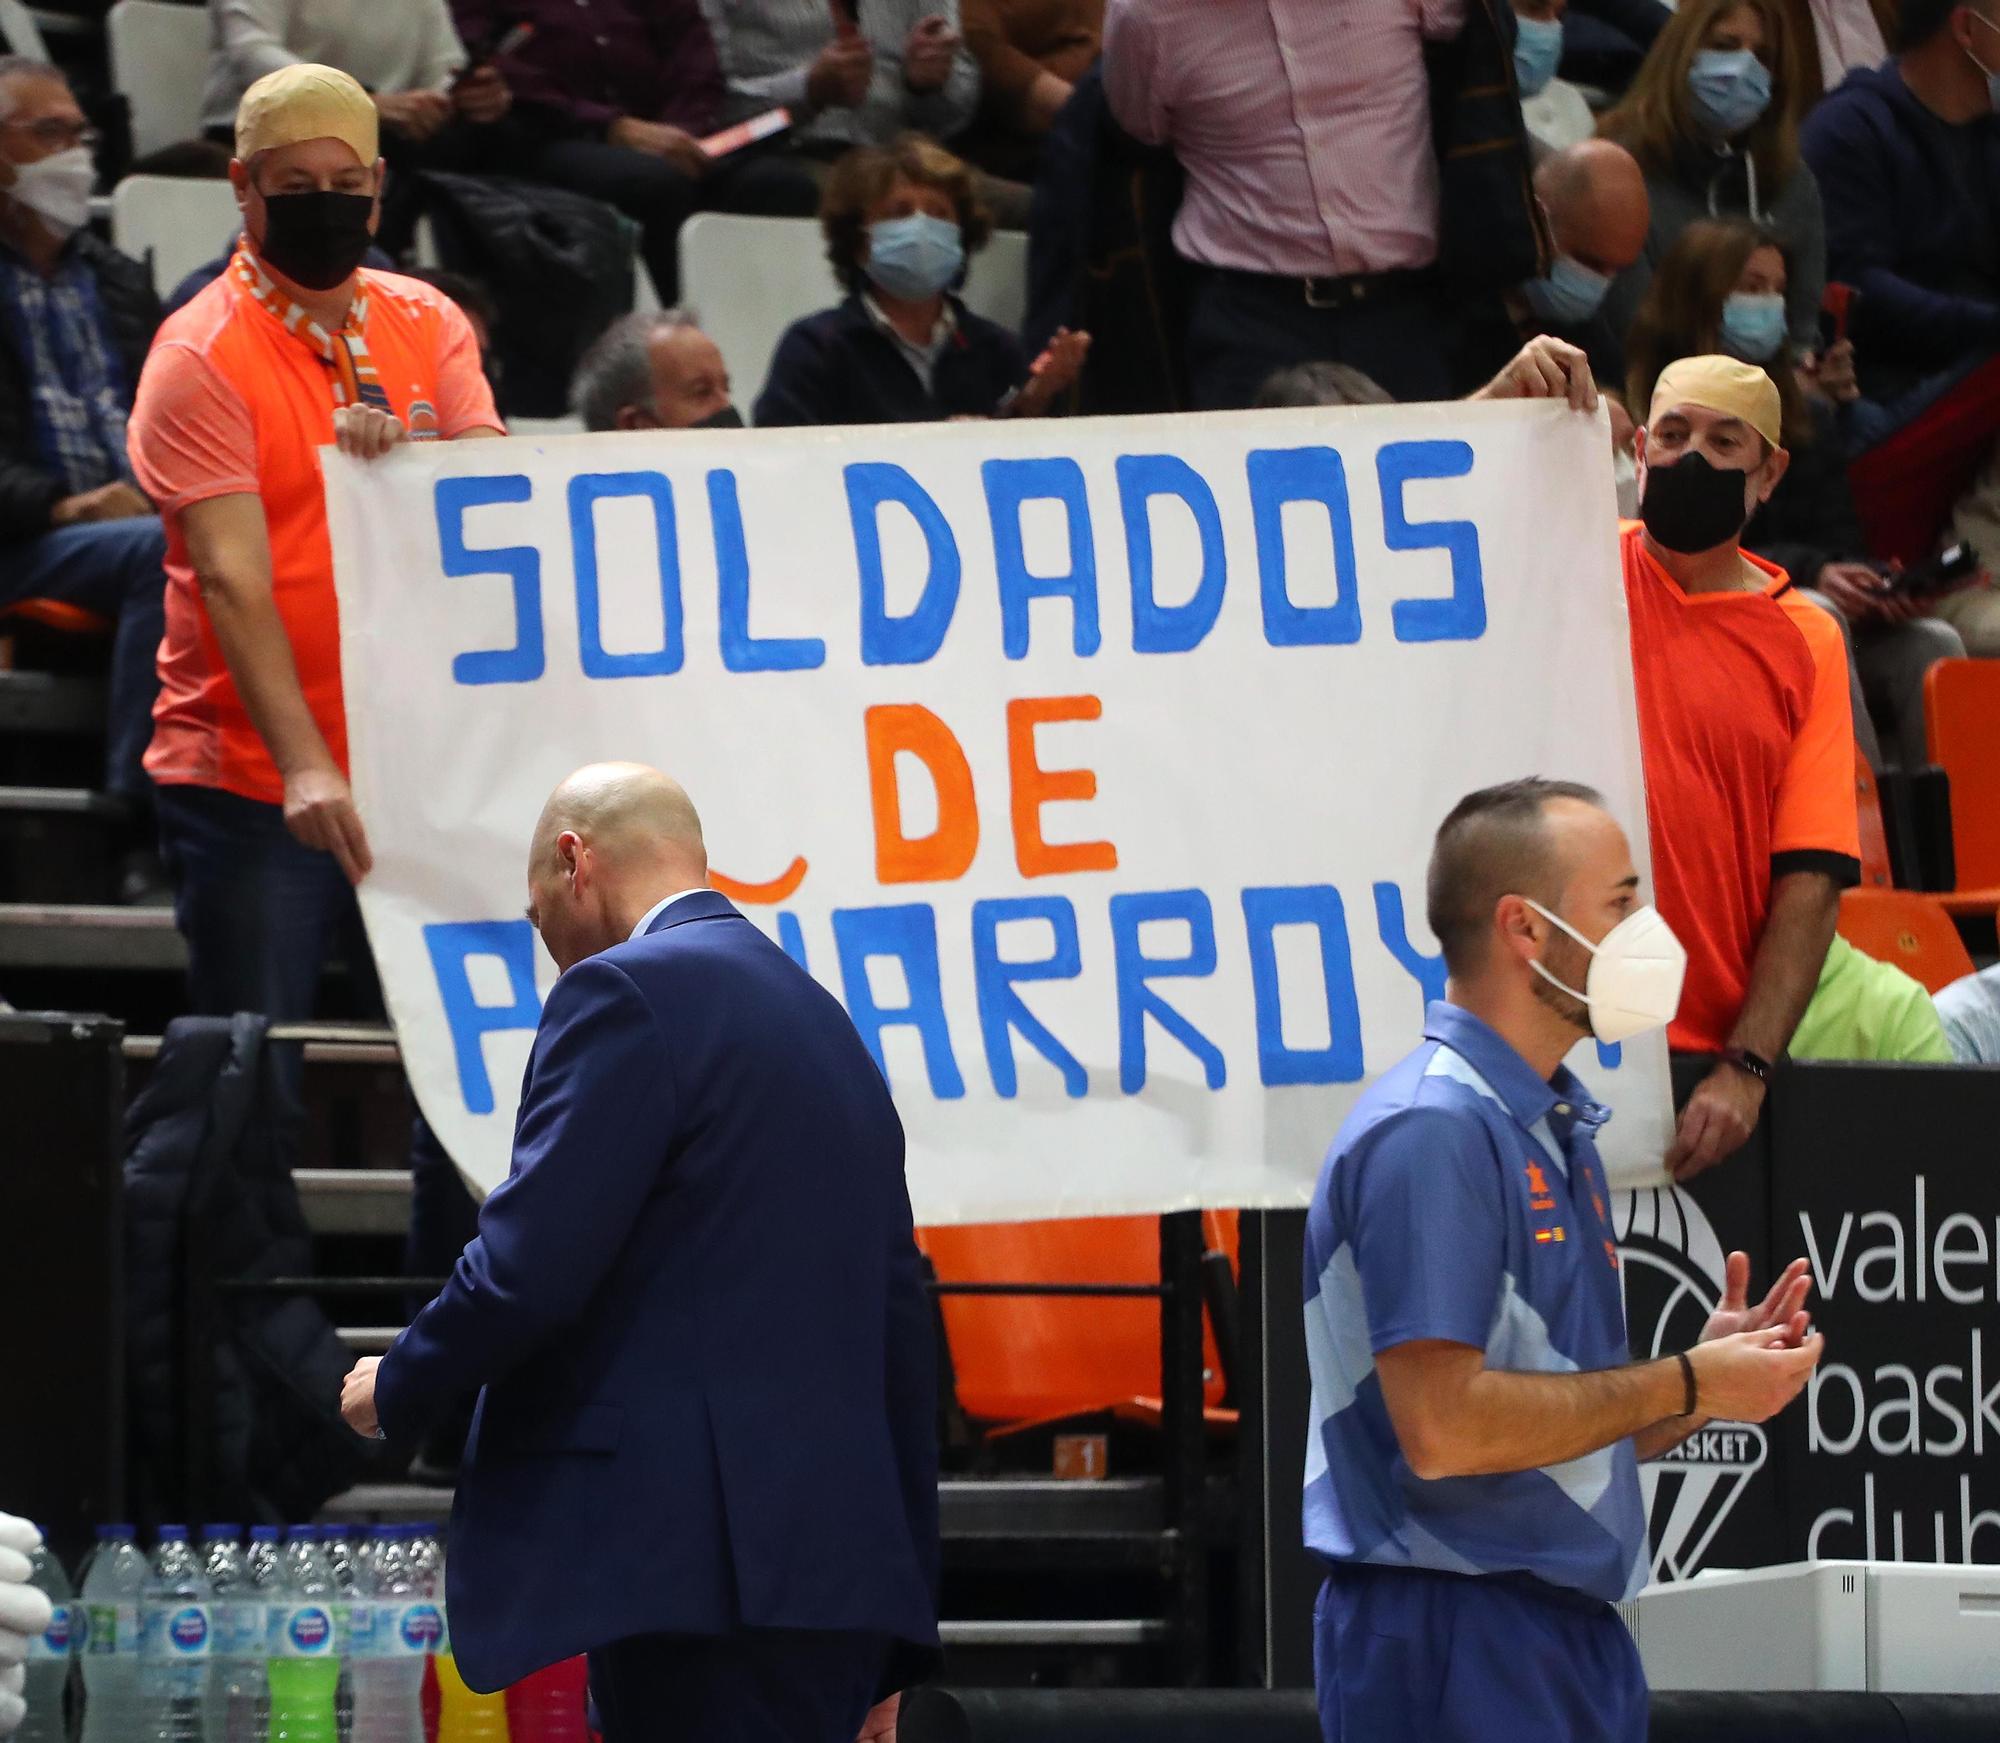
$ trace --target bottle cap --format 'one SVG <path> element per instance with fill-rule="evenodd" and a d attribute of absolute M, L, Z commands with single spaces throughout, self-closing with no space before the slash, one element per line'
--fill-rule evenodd
<path fill-rule="evenodd" d="M 212 1543 L 224 1541 L 234 1543 L 241 1538 L 241 1526 L 231 1523 L 210 1523 L 203 1526 L 202 1533 L 204 1541 Z"/>
<path fill-rule="evenodd" d="M 182 1524 L 169 1524 L 158 1527 L 157 1538 L 160 1543 L 186 1543 L 189 1534 L 187 1526 Z"/>
<path fill-rule="evenodd" d="M 312 1525 L 293 1525 L 286 1532 L 287 1543 L 314 1542 L 319 1541 L 319 1532 L 317 1527 Z"/>
<path fill-rule="evenodd" d="M 258 1524 L 250 1527 L 250 1537 L 252 1542 L 275 1543 L 281 1539 L 281 1531 L 276 1525 Z"/>
<path fill-rule="evenodd" d="M 130 1541 L 136 1539 L 136 1527 L 129 1523 L 100 1524 L 95 1533 L 98 1541 Z"/>

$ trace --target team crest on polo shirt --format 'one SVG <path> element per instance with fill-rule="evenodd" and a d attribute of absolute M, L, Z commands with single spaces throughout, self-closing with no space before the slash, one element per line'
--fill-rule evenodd
<path fill-rule="evenodd" d="M 1523 1170 L 1528 1186 L 1530 1209 L 1539 1215 L 1555 1211 L 1558 1205 L 1540 1163 L 1529 1161 Z M 1554 1244 L 1566 1242 L 1566 1232 L 1561 1224 L 1545 1224 L 1534 1229 L 1533 1238 L 1537 1244 Z"/>
<path fill-rule="evenodd" d="M 407 420 L 407 439 L 414 441 L 440 440 L 440 426 L 435 408 L 428 400 L 416 399 L 410 403 Z"/>

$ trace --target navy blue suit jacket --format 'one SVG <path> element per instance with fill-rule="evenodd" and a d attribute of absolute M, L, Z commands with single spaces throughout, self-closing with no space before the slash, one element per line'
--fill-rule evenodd
<path fill-rule="evenodd" d="M 527 1071 L 510 1178 L 490 1196 L 452 1279 L 385 1356 L 376 1379 L 379 1419 L 392 1439 L 410 1439 L 454 1392 L 484 1386 L 454 1509 L 448 1571 L 452 1647 L 473 1688 L 495 1690 L 549 1663 L 638 1634 L 720 1635 L 744 1628 L 866 1631 L 898 1642 L 893 1685 L 919 1680 L 936 1653 L 938 1542 L 934 1339 L 904 1178 L 903 1132 L 880 1074 L 839 1003 L 717 893 L 676 901 L 646 934 L 571 967 L 549 993 Z"/>

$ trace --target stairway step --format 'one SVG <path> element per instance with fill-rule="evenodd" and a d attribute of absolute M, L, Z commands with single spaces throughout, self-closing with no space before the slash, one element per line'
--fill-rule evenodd
<path fill-rule="evenodd" d="M 0 670 L 0 731 L 52 735 L 101 735 L 105 725 L 106 686 L 92 680 L 36 671 Z"/>
<path fill-rule="evenodd" d="M 315 1235 L 403 1235 L 408 1228 L 414 1176 L 409 1171 L 362 1168 L 311 1169 L 296 1168 L 292 1175 L 308 1225 Z"/>
<path fill-rule="evenodd" d="M 123 819 L 128 813 L 122 801 L 108 795 L 83 788 L 0 785 L 0 813 L 99 818 L 108 822 Z"/>
<path fill-rule="evenodd" d="M 185 973 L 187 960 L 184 942 L 175 928 L 171 911 L 162 908 L 32 903 L 0 903 L 0 969 L 91 969 L 142 972 Z"/>

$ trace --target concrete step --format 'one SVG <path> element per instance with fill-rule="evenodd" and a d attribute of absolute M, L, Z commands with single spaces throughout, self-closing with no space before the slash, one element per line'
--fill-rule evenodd
<path fill-rule="evenodd" d="M 120 820 L 126 815 L 126 808 L 120 801 L 105 794 L 82 788 L 22 785 L 0 785 L 0 823 L 7 814 L 93 818 L 108 822 Z"/>
<path fill-rule="evenodd" d="M 307 1223 L 313 1234 L 323 1236 L 402 1236 L 408 1228 L 414 1176 L 408 1171 L 365 1168 L 299 1169 L 292 1172 Z"/>
<path fill-rule="evenodd" d="M 106 686 L 92 680 L 34 671 L 0 670 L 0 732 L 72 736 L 101 735 L 105 727 Z"/>
<path fill-rule="evenodd" d="M 162 908 L 36 903 L 0 903 L 0 968 L 101 970 L 183 974 L 187 963 L 185 945 L 175 928 L 171 911 Z"/>

